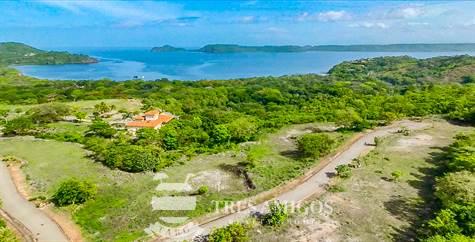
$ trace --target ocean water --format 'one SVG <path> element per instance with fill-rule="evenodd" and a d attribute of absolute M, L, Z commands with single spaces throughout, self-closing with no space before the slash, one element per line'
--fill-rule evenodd
<path fill-rule="evenodd" d="M 95 80 L 107 78 L 118 81 L 129 80 L 136 76 L 146 80 L 153 80 L 163 78 L 176 80 L 228 79 L 261 76 L 277 76 L 293 74 L 305 74 L 310 73 L 323 74 L 328 72 L 331 67 L 343 61 L 382 56 L 396 56 L 407 55 L 419 58 L 425 58 L 437 56 L 448 56 L 466 54 L 475 55 L 475 52 L 415 52 L 411 53 L 401 52 L 310 52 L 288 53 L 236 53 L 216 54 L 196 52 L 178 52 L 156 53 L 152 52 L 147 48 L 100 48 L 84 48 L 80 49 L 68 49 L 68 51 L 85 54 L 98 58 L 100 62 L 95 64 L 47 65 L 14 66 L 26 75 L 45 79 L 60 80 Z"/>

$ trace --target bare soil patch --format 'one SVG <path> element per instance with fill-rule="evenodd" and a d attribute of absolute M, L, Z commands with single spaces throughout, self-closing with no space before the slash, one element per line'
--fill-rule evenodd
<path fill-rule="evenodd" d="M 432 136 L 427 134 L 421 134 L 410 137 L 405 137 L 401 138 L 398 140 L 396 145 L 394 145 L 393 149 L 398 150 L 405 150 L 418 147 L 421 146 L 429 146 L 434 144 L 434 141 Z"/>

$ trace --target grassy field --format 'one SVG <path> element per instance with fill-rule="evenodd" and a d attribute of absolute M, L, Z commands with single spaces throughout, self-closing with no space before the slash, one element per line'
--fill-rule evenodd
<path fill-rule="evenodd" d="M 240 146 L 234 150 L 212 155 L 201 155 L 162 170 L 169 176 L 163 182 L 181 183 L 187 181 L 195 190 L 204 185 L 209 187 L 209 192 L 203 195 L 196 196 L 198 206 L 193 211 L 152 211 L 152 197 L 166 194 L 183 195 L 183 193 L 154 191 L 159 182 L 153 179 L 154 173 L 139 173 L 133 174 L 110 169 L 89 159 L 86 151 L 78 144 L 21 137 L 5 139 L 0 139 L 0 156 L 12 155 L 28 162 L 22 169 L 31 188 L 32 197 L 44 196 L 49 198 L 62 180 L 73 177 L 89 180 L 97 184 L 99 192 L 95 199 L 78 206 L 71 206 L 60 210 L 71 214 L 76 223 L 80 225 L 89 241 L 131 241 L 145 235 L 143 230 L 151 224 L 160 221 L 160 216 L 182 216 L 195 217 L 214 211 L 216 201 L 236 201 L 269 189 L 301 174 L 310 166 L 317 163 L 316 159 L 303 162 L 296 151 L 295 138 L 323 125 L 320 124 L 290 126 L 257 142 Z M 237 164 L 245 160 L 249 148 L 258 154 L 259 165 L 250 173 L 258 188 L 250 190 L 242 177 L 234 171 Z M 59 132 L 73 129 L 79 132 L 85 128 L 82 124 L 66 123 L 56 123 L 49 126 Z M 341 143 L 352 134 L 329 133 Z"/>
<path fill-rule="evenodd" d="M 90 180 L 98 185 L 99 192 L 95 200 L 86 203 L 80 206 L 74 206 L 62 209 L 72 213 L 74 218 L 81 226 L 90 240 L 119 240 L 124 236 L 130 236 L 137 237 L 143 235 L 143 229 L 156 220 L 156 216 L 149 206 L 156 182 L 152 179 L 154 174 L 130 174 L 110 169 L 85 157 L 86 153 L 79 145 L 75 144 L 52 141 L 38 140 L 24 137 L 0 140 L 0 155 L 4 156 L 11 155 L 28 161 L 27 165 L 22 168 L 31 187 L 32 196 L 43 196 L 50 197 L 60 182 L 65 179 L 73 177 Z"/>
<path fill-rule="evenodd" d="M 140 100 L 130 99 L 104 99 L 102 100 L 84 100 L 73 102 L 64 102 L 63 104 L 69 105 L 69 106 L 78 111 L 85 112 L 89 115 L 93 115 L 92 114 L 94 110 L 94 105 L 98 104 L 102 102 L 106 103 L 108 105 L 114 105 L 116 110 L 122 110 L 120 109 L 126 110 L 130 112 L 140 111 L 142 105 Z M 23 113 L 34 107 L 38 106 L 38 104 L 28 105 L 12 105 L 0 104 L 0 109 L 6 109 L 10 111 L 9 118 L 13 118 L 19 114 Z"/>
<path fill-rule="evenodd" d="M 256 186 L 259 191 L 264 191 L 268 190 L 302 174 L 310 167 L 317 164 L 319 160 L 311 159 L 303 159 L 298 151 L 296 143 L 296 138 L 304 134 L 314 132 L 320 129 L 331 129 L 331 124 L 324 124 L 315 123 L 311 124 L 306 124 L 294 125 L 283 129 L 274 134 L 270 134 L 264 138 L 257 144 L 250 148 L 259 161 L 257 166 L 250 170 L 250 175 Z M 353 135 L 351 132 L 344 133 L 336 132 L 324 132 L 337 141 L 333 148 L 336 148 Z"/>
<path fill-rule="evenodd" d="M 344 191 L 340 192 L 327 192 L 310 202 L 326 202 L 334 209 L 329 215 L 319 211 L 294 214 L 288 223 L 277 231 L 261 227 L 256 228 L 252 233 L 253 241 L 288 241 L 292 240 L 311 241 L 413 241 L 416 230 L 420 227 L 421 220 L 429 213 L 434 200 L 430 195 L 433 182 L 433 176 L 440 161 L 439 156 L 441 149 L 451 143 L 455 133 L 467 131 L 471 128 L 453 125 L 443 121 L 433 122 L 433 127 L 424 130 L 412 132 L 407 136 L 396 134 L 383 139 L 381 143 L 371 152 L 362 159 L 362 167 L 353 169 L 353 174 L 351 178 L 344 180 L 335 177 L 331 183 Z M 396 180 L 391 174 L 396 171 L 400 172 L 403 176 Z"/>

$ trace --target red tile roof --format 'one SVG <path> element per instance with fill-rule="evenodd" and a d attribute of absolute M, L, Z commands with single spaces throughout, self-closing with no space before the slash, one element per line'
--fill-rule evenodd
<path fill-rule="evenodd" d="M 155 128 L 160 125 L 166 123 L 167 123 L 173 119 L 173 116 L 168 114 L 160 114 L 158 119 L 154 120 L 145 121 L 134 121 L 127 123 L 126 127 L 142 127 Z"/>
<path fill-rule="evenodd" d="M 148 111 L 143 115 L 156 115 L 160 114 L 160 110 L 156 109 L 158 110 L 152 110 Z"/>
<path fill-rule="evenodd" d="M 136 120 L 145 120 L 145 117 L 140 115 L 136 116 L 134 116 L 133 119 Z"/>

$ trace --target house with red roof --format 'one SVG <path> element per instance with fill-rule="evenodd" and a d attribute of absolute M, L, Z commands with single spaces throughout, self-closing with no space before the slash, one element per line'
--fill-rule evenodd
<path fill-rule="evenodd" d="M 135 116 L 133 121 L 127 123 L 126 126 L 128 130 L 132 131 L 136 131 L 141 128 L 149 128 L 158 129 L 162 127 L 162 125 L 163 125 L 171 121 L 174 117 L 175 116 L 169 113 L 163 112 L 159 110 L 151 110 L 141 115 Z"/>

